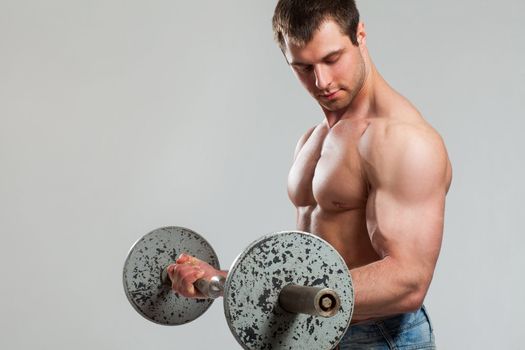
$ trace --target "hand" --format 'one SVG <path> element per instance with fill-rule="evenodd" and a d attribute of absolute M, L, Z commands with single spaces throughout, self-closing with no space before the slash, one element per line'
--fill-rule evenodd
<path fill-rule="evenodd" d="M 225 275 L 225 272 L 217 270 L 205 262 L 197 258 L 183 253 L 177 259 L 175 264 L 171 264 L 167 268 L 168 275 L 172 283 L 172 290 L 182 296 L 189 298 L 202 299 L 206 298 L 194 285 L 195 281 L 202 278 L 208 280 L 217 275 Z"/>

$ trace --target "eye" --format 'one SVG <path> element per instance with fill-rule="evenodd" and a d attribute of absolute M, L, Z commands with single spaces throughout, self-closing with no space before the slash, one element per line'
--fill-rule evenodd
<path fill-rule="evenodd" d="M 338 54 L 337 56 L 329 57 L 325 62 L 328 64 L 333 64 L 337 62 L 339 60 L 340 56 Z"/>
<path fill-rule="evenodd" d="M 311 71 L 313 69 L 311 65 L 300 65 L 295 67 L 297 71 L 303 73 L 307 73 Z"/>
<path fill-rule="evenodd" d="M 309 72 L 313 70 L 313 66 L 307 65 L 309 66 L 306 66 L 302 67 L 302 71 L 307 72 Z"/>

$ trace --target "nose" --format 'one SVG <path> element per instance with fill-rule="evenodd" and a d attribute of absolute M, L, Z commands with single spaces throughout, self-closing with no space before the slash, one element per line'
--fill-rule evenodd
<path fill-rule="evenodd" d="M 332 82 L 332 78 L 328 67 L 324 67 L 323 65 L 319 65 L 314 68 L 314 70 L 316 83 L 316 87 L 320 90 L 328 90 L 328 89 Z"/>

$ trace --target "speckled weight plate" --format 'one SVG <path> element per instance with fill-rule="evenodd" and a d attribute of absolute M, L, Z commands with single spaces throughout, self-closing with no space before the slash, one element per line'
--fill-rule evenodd
<path fill-rule="evenodd" d="M 163 227 L 149 233 L 137 241 L 131 249 L 124 264 L 123 277 L 124 290 L 128 299 L 137 312 L 149 320 L 162 325 L 179 325 L 187 323 L 197 318 L 207 310 L 214 299 L 196 300 L 182 297 L 172 291 L 170 285 L 162 283 L 161 276 L 162 272 L 169 264 L 173 263 L 181 253 L 187 253 L 200 259 L 219 269 L 219 263 L 215 252 L 206 240 L 192 230 L 180 227 Z"/>
<path fill-rule="evenodd" d="M 252 243 L 247 250 L 240 254 L 232 266 L 225 284 L 224 303 L 225 314 L 232 333 L 244 349 L 262 349 L 266 350 L 277 349 L 304 349 L 326 350 L 333 349 L 347 330 L 352 316 L 354 296 L 351 278 L 345 262 L 335 249 L 325 241 L 314 235 L 297 231 L 288 231 L 268 235 Z M 281 288 L 290 283 L 307 286 L 317 286 L 335 289 L 341 300 L 341 308 L 335 316 L 327 318 L 302 314 L 292 314 L 285 311 L 278 305 L 278 298 Z"/>

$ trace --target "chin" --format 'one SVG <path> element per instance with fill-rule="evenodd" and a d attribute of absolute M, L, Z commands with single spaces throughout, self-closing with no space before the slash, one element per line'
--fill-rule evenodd
<path fill-rule="evenodd" d="M 319 104 L 325 109 L 331 112 L 337 112 L 346 109 L 349 105 L 350 104 L 346 102 L 348 101 L 335 101 L 332 103 L 323 103 L 319 101 Z"/>

